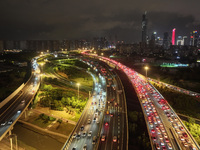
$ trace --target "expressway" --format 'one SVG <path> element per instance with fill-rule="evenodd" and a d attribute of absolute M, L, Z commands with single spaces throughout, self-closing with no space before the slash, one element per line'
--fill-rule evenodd
<path fill-rule="evenodd" d="M 126 101 L 124 93 L 122 84 L 119 78 L 115 72 L 113 71 L 109 71 L 110 77 L 108 77 L 107 92 L 107 102 L 105 115 L 101 132 L 101 140 L 99 141 L 98 150 L 103 150 L 107 149 L 112 150 L 124 150 L 128 149 L 128 141 L 127 118 L 126 114 L 127 114 L 125 101 Z"/>
<path fill-rule="evenodd" d="M 194 149 L 192 150 L 200 149 L 199 146 L 193 137 L 185 126 L 182 122 L 181 120 L 162 95 L 150 84 L 146 78 L 133 70 L 133 69 L 129 68 L 122 64 L 114 60 L 104 57 L 92 54 L 82 53 L 85 55 L 93 56 L 94 58 L 99 59 L 107 63 L 108 65 L 116 67 L 116 68 L 121 70 L 127 75 L 133 86 L 138 96 L 143 112 L 150 138 L 152 149 L 184 149 L 182 150 L 189 149 Z"/>
<path fill-rule="evenodd" d="M 1 122 L 0 131 L 0 140 L 4 139 L 3 138 L 7 133 L 7 132 L 12 130 L 13 126 L 17 121 L 30 103 L 33 98 L 34 98 L 35 92 L 38 88 L 40 83 L 40 75 L 33 71 L 30 79 L 29 80 L 18 94 L 14 97 L 6 104 L 2 107 L 0 109 L 0 124 Z M 34 68 L 37 69 L 39 68 Z"/>
<path fill-rule="evenodd" d="M 128 129 L 126 108 L 125 99 L 123 88 L 122 84 L 119 78 L 113 70 L 103 63 L 98 63 L 91 60 L 85 59 L 87 60 L 81 60 L 91 66 L 99 75 L 99 83 L 95 82 L 94 92 L 92 97 L 89 100 L 85 108 L 83 113 L 70 137 L 62 149 L 92 149 L 96 149 L 103 150 L 108 149 L 113 150 L 124 149 L 124 150 L 128 149 Z M 106 82 L 104 81 L 106 77 Z"/>
<path fill-rule="evenodd" d="M 70 137 L 62 149 L 95 149 L 97 141 L 98 141 L 99 137 L 98 137 L 104 114 L 104 110 L 106 101 L 106 91 L 103 89 L 106 89 L 106 84 L 105 79 L 103 76 L 99 75 L 99 83 L 94 77 L 94 89 L 93 94 L 90 99 L 89 99 L 81 116 L 81 117 L 78 122 Z"/>

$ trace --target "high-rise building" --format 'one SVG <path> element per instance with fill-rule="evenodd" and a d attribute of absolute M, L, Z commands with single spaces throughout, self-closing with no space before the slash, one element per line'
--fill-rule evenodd
<path fill-rule="evenodd" d="M 181 44 L 181 46 L 184 45 L 184 41 L 182 37 L 183 36 L 178 36 L 177 40 L 177 44 L 175 44 L 180 46 Z"/>
<path fill-rule="evenodd" d="M 163 44 L 163 48 L 165 49 L 169 49 L 170 45 L 169 35 L 168 32 L 166 32 L 164 33 Z"/>
<path fill-rule="evenodd" d="M 192 31 L 194 32 L 190 32 L 190 45 L 193 46 L 197 47 L 199 42 L 199 36 L 197 31 Z"/>
<path fill-rule="evenodd" d="M 175 29 L 176 31 L 175 27 L 172 31 L 172 45 L 175 45 Z"/>
<path fill-rule="evenodd" d="M 187 36 L 183 36 L 183 41 L 184 45 L 188 45 L 187 42 Z"/>
<path fill-rule="evenodd" d="M 147 43 L 147 24 L 146 11 L 145 12 L 142 17 L 142 43 Z"/>

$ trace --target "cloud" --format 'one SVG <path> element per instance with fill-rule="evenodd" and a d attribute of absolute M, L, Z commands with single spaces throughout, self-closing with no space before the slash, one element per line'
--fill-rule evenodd
<path fill-rule="evenodd" d="M 164 32 L 168 31 L 170 33 L 173 27 L 177 27 L 177 34 L 188 34 L 190 31 L 198 28 L 200 20 L 199 11 L 199 7 L 200 1 L 192 0 L 191 1 L 185 0 L 170 0 L 166 1 L 156 0 L 142 0 L 138 1 L 130 0 L 108 0 L 110 1 L 103 0 L 99 1 L 95 0 L 69 0 L 71 1 L 61 0 L 57 1 L 53 0 L 0 0 L 0 7 L 1 18 L 0 29 L 0 38 L 3 39 L 73 39 L 92 38 L 96 36 L 113 36 L 117 35 L 118 39 L 132 42 L 134 41 L 138 42 L 141 38 L 141 23 L 142 15 L 146 9 L 147 10 L 148 24 L 148 31 L 149 35 L 156 30 L 162 37 Z"/>

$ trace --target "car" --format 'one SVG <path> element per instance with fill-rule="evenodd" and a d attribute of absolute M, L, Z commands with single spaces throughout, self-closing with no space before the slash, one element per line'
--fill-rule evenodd
<path fill-rule="evenodd" d="M 159 124 L 159 125 L 161 128 L 164 127 L 162 123 Z"/>
<path fill-rule="evenodd" d="M 153 142 L 156 142 L 157 140 L 155 136 L 152 137 Z"/>
<path fill-rule="evenodd" d="M 175 130 L 177 134 L 181 134 L 180 130 L 179 129 L 175 129 Z"/>
<path fill-rule="evenodd" d="M 153 129 L 152 128 L 151 133 L 155 133 L 155 130 Z"/>
<path fill-rule="evenodd" d="M 105 137 L 107 136 L 103 135 L 101 137 L 101 141 L 105 141 Z"/>
<path fill-rule="evenodd" d="M 25 100 L 22 100 L 21 103 L 24 104 L 25 102 Z"/>
<path fill-rule="evenodd" d="M 169 139 L 167 138 L 165 138 L 165 142 L 168 143 L 169 143 Z"/>
<path fill-rule="evenodd" d="M 182 141 L 184 141 L 184 137 L 181 135 L 179 135 L 179 139 Z"/>
<path fill-rule="evenodd" d="M 108 126 L 108 122 L 107 123 L 106 121 L 105 126 Z"/>
<path fill-rule="evenodd" d="M 81 137 L 81 133 L 79 132 L 76 137 L 78 139 L 82 138 Z"/>
<path fill-rule="evenodd" d="M 18 110 L 17 113 L 20 114 L 21 112 L 21 110 Z"/>
<path fill-rule="evenodd" d="M 165 133 L 165 129 L 163 128 L 161 128 L 162 133 Z"/>
<path fill-rule="evenodd" d="M 86 131 L 83 131 L 82 136 L 85 137 L 86 135 Z"/>
<path fill-rule="evenodd" d="M 153 127 L 153 123 L 151 121 L 149 124 L 152 129 Z"/>
<path fill-rule="evenodd" d="M 72 137 L 74 140 L 77 136 L 77 133 L 75 132 Z"/>
<path fill-rule="evenodd" d="M 94 117 L 93 121 L 96 121 L 96 117 Z"/>
<path fill-rule="evenodd" d="M 157 131 L 157 134 L 161 134 L 161 132 L 159 128 Z"/>
<path fill-rule="evenodd" d="M 182 134 L 186 139 L 188 137 L 187 133 L 183 132 Z"/>
<path fill-rule="evenodd" d="M 172 147 L 171 143 L 167 143 L 167 145 L 168 149 L 172 149 Z"/>
<path fill-rule="evenodd" d="M 88 137 L 91 137 L 92 135 L 92 131 L 89 131 L 88 133 Z"/>
<path fill-rule="evenodd" d="M 165 133 L 163 133 L 163 137 L 168 138 L 167 134 Z"/>
<path fill-rule="evenodd" d="M 191 144 L 191 141 L 187 138 L 186 137 L 185 142 L 188 142 L 186 143 Z"/>
<path fill-rule="evenodd" d="M 88 124 L 90 124 L 91 123 L 91 119 L 88 119 Z"/>
<path fill-rule="evenodd" d="M 107 116 L 109 113 L 108 109 L 106 112 Z"/>
<path fill-rule="evenodd" d="M 171 123 L 173 123 L 173 119 L 170 117 L 168 118 Z"/>
<path fill-rule="evenodd" d="M 182 131 L 184 131 L 184 128 L 181 126 L 178 128 Z"/>
<path fill-rule="evenodd" d="M 178 119 L 176 117 L 172 118 L 176 121 L 178 121 Z"/>
<path fill-rule="evenodd" d="M 9 122 L 8 120 L 8 124 L 11 125 L 13 122 L 12 118 Z"/>
<path fill-rule="evenodd" d="M 156 144 L 156 149 L 159 150 L 160 150 L 160 146 L 157 142 Z"/>
<path fill-rule="evenodd" d="M 168 149 L 164 146 L 162 146 L 162 150 L 166 150 Z"/>
<path fill-rule="evenodd" d="M 156 130 L 159 130 L 159 128 L 160 127 L 156 126 Z"/>
<path fill-rule="evenodd" d="M 163 136 L 162 135 L 158 135 L 158 137 L 161 141 L 163 138 Z"/>
<path fill-rule="evenodd" d="M 114 136 L 113 138 L 113 142 L 117 142 L 117 136 Z"/>
<path fill-rule="evenodd" d="M 174 123 L 172 124 L 174 128 L 178 128 L 178 125 L 177 127 L 176 123 Z"/>
<path fill-rule="evenodd" d="M 93 145 L 96 144 L 97 138 L 98 137 L 94 136 L 92 142 Z"/>
<path fill-rule="evenodd" d="M 82 125 L 80 129 L 82 132 L 84 129 L 84 125 Z"/>
<path fill-rule="evenodd" d="M 168 116 L 166 117 L 170 117 L 170 116 L 169 112 L 164 113 Z"/>
<path fill-rule="evenodd" d="M 85 144 L 83 148 L 83 150 L 87 150 L 87 144 Z"/>
<path fill-rule="evenodd" d="M 5 126 L 7 123 L 7 121 L 5 121 L 1 123 L 1 126 Z"/>
<path fill-rule="evenodd" d="M 184 147 L 188 147 L 188 144 L 186 142 L 182 142 L 184 146 Z"/>
<path fill-rule="evenodd" d="M 164 145 L 164 141 L 162 140 L 160 140 L 160 144 L 163 146 Z"/>
<path fill-rule="evenodd" d="M 181 126 L 181 123 L 179 122 L 176 123 L 178 124 L 176 125 Z"/>

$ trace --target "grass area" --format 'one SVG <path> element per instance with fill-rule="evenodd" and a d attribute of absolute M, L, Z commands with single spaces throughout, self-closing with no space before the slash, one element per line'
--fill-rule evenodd
<path fill-rule="evenodd" d="M 197 142 L 199 145 L 200 143 L 200 125 L 193 122 L 183 121 L 183 122 L 190 132 Z"/>
<path fill-rule="evenodd" d="M 45 128 L 53 122 L 53 121 L 48 120 L 48 121 L 45 120 L 38 116 L 41 114 L 31 113 L 26 121 L 33 124 L 42 128 Z"/>
<path fill-rule="evenodd" d="M 31 146 L 30 146 L 24 142 L 20 140 L 18 140 L 18 146 L 26 150 L 37 150 L 37 149 Z"/>
<path fill-rule="evenodd" d="M 68 123 L 64 122 L 60 123 L 56 122 L 49 130 L 55 132 L 63 134 L 68 136 L 74 128 L 75 126 L 75 125 Z"/>
<path fill-rule="evenodd" d="M 79 119 L 82 113 L 75 113 L 75 115 L 73 117 L 72 115 L 68 117 L 68 119 L 73 121 L 78 122 Z"/>
<path fill-rule="evenodd" d="M 23 141 L 22 144 L 24 145 L 19 145 L 20 147 L 25 148 L 26 148 L 26 145 L 29 145 L 26 150 L 29 150 L 29 147 L 33 149 L 30 150 L 36 150 L 34 149 L 41 150 L 59 150 L 61 149 L 63 145 L 66 140 L 65 138 L 61 138 L 61 137 L 49 134 L 40 130 L 38 130 L 29 126 L 25 125 L 26 124 L 16 123 L 12 132 L 17 135 L 18 141 Z"/>
<path fill-rule="evenodd" d="M 87 79 L 83 78 L 76 78 L 71 80 L 78 83 L 80 83 L 80 85 L 82 85 L 86 86 L 91 87 L 91 91 L 92 90 L 93 84 L 93 80 L 86 78 Z"/>

